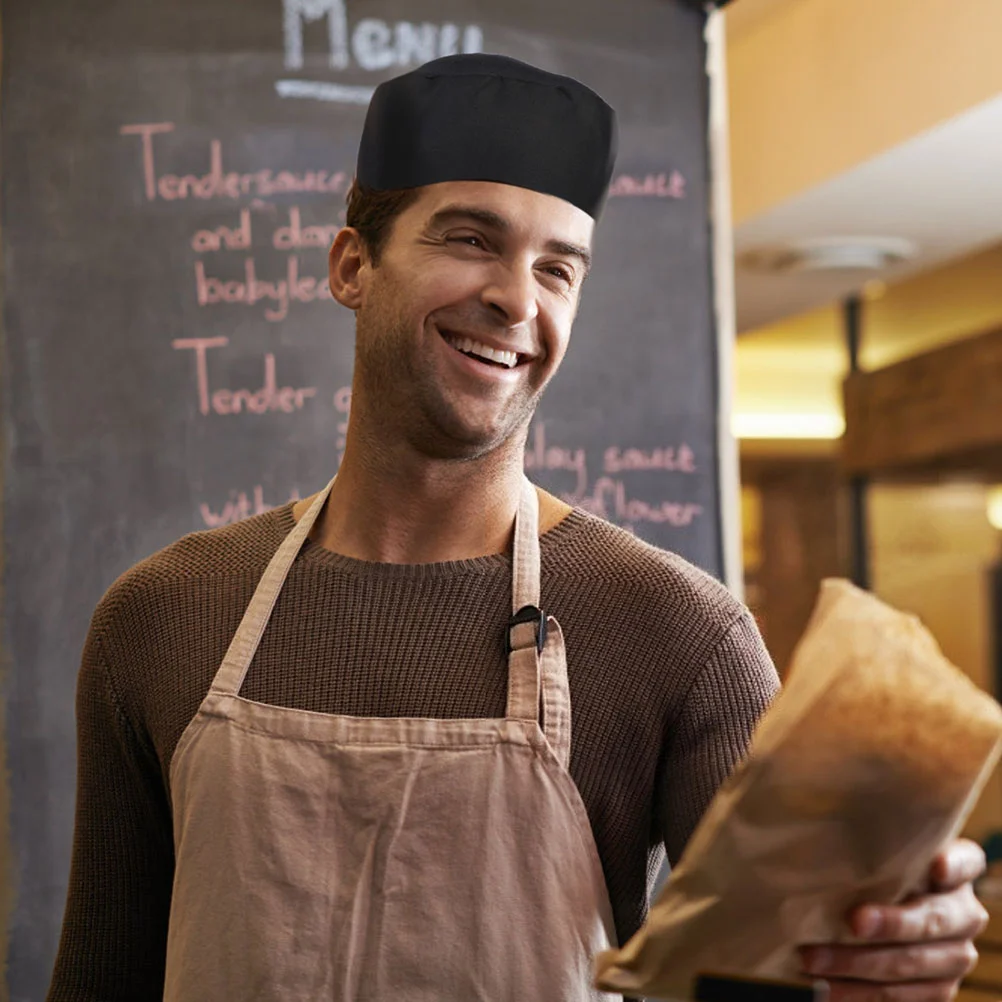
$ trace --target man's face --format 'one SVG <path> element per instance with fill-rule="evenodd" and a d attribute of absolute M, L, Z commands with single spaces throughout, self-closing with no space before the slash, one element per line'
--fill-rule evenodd
<path fill-rule="evenodd" d="M 441 458 L 473 458 L 485 454 L 526 428 L 540 396 L 564 356 L 588 263 L 594 221 L 584 212 L 561 199 L 520 188 L 489 182 L 447 182 L 426 187 L 414 203 L 397 218 L 376 266 L 366 260 L 359 273 L 361 293 L 357 315 L 356 390 L 365 394 L 367 412 L 378 416 L 380 425 L 402 435 L 421 452 Z"/>

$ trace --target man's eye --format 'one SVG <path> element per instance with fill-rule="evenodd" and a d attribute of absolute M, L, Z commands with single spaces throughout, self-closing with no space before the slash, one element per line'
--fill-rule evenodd
<path fill-rule="evenodd" d="M 460 243 L 471 247 L 480 248 L 486 248 L 484 240 L 479 236 L 472 234 L 455 234 L 447 237 L 447 242 Z"/>
<path fill-rule="evenodd" d="M 569 285 L 573 284 L 573 276 L 569 270 L 561 266 L 555 265 L 551 266 L 547 266 L 546 271 Z"/>

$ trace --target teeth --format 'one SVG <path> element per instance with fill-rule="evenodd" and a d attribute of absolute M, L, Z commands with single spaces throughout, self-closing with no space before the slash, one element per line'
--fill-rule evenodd
<path fill-rule="evenodd" d="M 518 353 L 511 351 L 502 351 L 480 343 L 466 337 L 457 337 L 449 336 L 447 339 L 452 346 L 462 352 L 473 354 L 481 358 L 502 364 L 508 368 L 514 367 L 518 361 Z"/>

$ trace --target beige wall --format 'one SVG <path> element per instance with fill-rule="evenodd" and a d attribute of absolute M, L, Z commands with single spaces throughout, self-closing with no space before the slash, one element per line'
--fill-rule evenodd
<path fill-rule="evenodd" d="M 735 355 L 735 412 L 741 414 L 775 414 L 822 413 L 841 417 L 841 382 L 847 370 L 847 359 L 840 311 L 833 306 L 793 317 L 764 329 L 743 335 L 738 340 Z"/>
<path fill-rule="evenodd" d="M 772 9 L 749 30 L 731 36 L 728 51 L 733 218 L 736 225 L 919 134 L 1002 91 L 1002 60 L 999 56 L 999 40 L 1002 36 L 1002 3 L 997 0 L 791 0 Z"/>
<path fill-rule="evenodd" d="M 894 606 L 918 615 L 933 633 L 946 656 L 986 690 L 994 693 L 993 640 L 987 571 L 1002 553 L 999 536 L 986 519 L 986 486 L 975 482 L 959 482 L 936 485 L 874 485 L 868 498 L 871 539 L 872 591 Z M 1002 829 L 1002 772 L 995 773 L 968 825 L 968 833 L 979 839 L 992 829 Z"/>
<path fill-rule="evenodd" d="M 929 349 L 952 339 L 1002 327 L 1002 244 L 888 287 L 884 295 L 866 304 L 864 341 L 862 359 L 864 368 L 876 368 Z"/>

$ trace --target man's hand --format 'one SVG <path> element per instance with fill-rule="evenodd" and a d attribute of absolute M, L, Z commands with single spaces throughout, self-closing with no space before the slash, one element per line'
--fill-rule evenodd
<path fill-rule="evenodd" d="M 972 883 L 985 869 L 985 856 L 978 844 L 967 840 L 956 840 L 939 853 L 931 865 L 926 888 L 900 905 L 861 905 L 848 916 L 849 929 L 862 944 L 811 945 L 800 948 L 805 974 L 830 982 L 832 1002 L 947 1002 L 955 996 L 960 980 L 974 967 L 978 956 L 972 940 L 984 929 L 988 915 L 973 893 Z"/>

